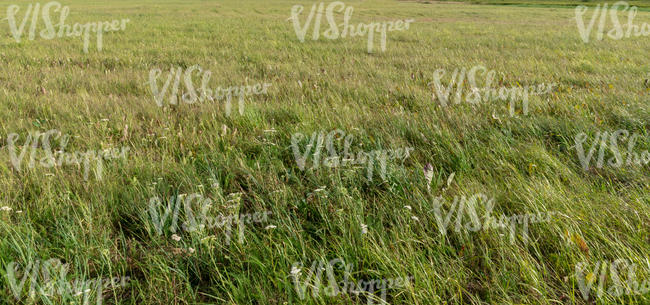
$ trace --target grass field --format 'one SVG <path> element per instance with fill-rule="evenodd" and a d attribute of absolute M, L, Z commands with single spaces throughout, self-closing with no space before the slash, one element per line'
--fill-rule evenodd
<path fill-rule="evenodd" d="M 634 152 L 650 151 L 649 36 L 582 41 L 572 7 L 534 7 L 381 0 L 344 2 L 354 8 L 351 24 L 413 19 L 408 30 L 388 32 L 385 52 L 367 52 L 367 37 L 312 40 L 308 29 L 305 42 L 299 41 L 290 18 L 293 5 L 303 4 L 302 25 L 313 2 L 277 0 L 130 0 L 93 1 L 67 0 L 61 3 L 71 8 L 66 24 L 129 19 L 125 30 L 105 33 L 101 52 L 93 37 L 87 54 L 79 37 L 28 40 L 29 21 L 21 42 L 15 41 L 6 18 L 0 25 L 0 209 L 0 283 L 0 304 L 83 304 L 82 297 L 66 292 L 49 296 L 38 291 L 30 297 L 28 291 L 44 282 L 42 274 L 16 291 L 10 271 L 16 262 L 18 282 L 29 264 L 55 259 L 67 264 L 67 275 L 50 277 L 68 282 L 129 276 L 128 286 L 105 289 L 91 304 L 368 304 L 368 293 L 340 293 L 335 297 L 309 291 L 304 299 L 299 296 L 292 275 L 296 261 L 304 263 L 300 275 L 305 279 L 313 262 L 339 259 L 350 265 L 350 277 L 355 281 L 412 276 L 408 285 L 386 290 L 385 301 L 391 304 L 650 304 L 650 294 L 598 295 L 594 287 L 587 301 L 582 296 L 575 267 L 583 263 L 597 272 L 600 261 L 628 260 L 638 265 L 637 281 L 650 281 L 650 165 L 590 167 L 584 171 L 574 141 L 579 133 L 588 133 L 587 150 L 598 131 L 626 130 L 640 136 Z M 499 85 L 511 87 L 556 83 L 551 93 L 530 97 L 529 113 L 507 116 L 507 102 L 494 100 L 477 106 L 464 103 L 443 107 L 433 96 L 434 71 L 446 70 L 445 83 L 454 70 L 479 66 L 496 71 Z M 370 180 L 363 165 L 299 169 L 293 150 L 291 135 L 338 130 L 354 136 L 354 151 L 413 147 L 410 157 L 389 162 L 383 179 L 378 168 Z M 160 68 L 159 88 L 171 68 L 197 66 L 211 71 L 211 88 L 271 83 L 267 93 L 246 97 L 241 115 L 236 109 L 227 116 L 223 100 L 157 105 L 150 87 L 150 70 Z M 267 219 L 233 227 L 230 233 L 223 227 L 157 232 L 151 220 L 150 199 L 197 193 L 212 200 L 209 215 L 270 212 Z M 494 200 L 493 215 L 553 213 L 551 220 L 529 225 L 528 239 L 504 230 L 454 230 L 456 215 L 444 235 L 434 212 L 442 197 L 444 212 L 452 208 L 455 196 L 470 196 L 483 193 Z M 29 167 L 30 149 L 19 171 L 12 165 L 11 134 L 19 134 L 18 149 L 29 148 L 28 134 L 55 129 L 70 136 L 65 152 L 128 147 L 126 157 L 104 161 L 101 177 L 94 166 L 85 180 L 83 165 L 39 166 L 44 143 L 34 144 L 38 163 Z M 21 23 L 28 2 L 0 0 L 1 15 L 13 4 L 21 6 L 17 19 Z M 650 12 L 639 11 L 635 24 L 650 23 Z M 343 279 L 343 268 L 335 268 L 336 278 Z M 180 218 L 184 221 L 190 216 L 181 207 Z M 488 208 L 478 205 L 479 216 Z"/>
<path fill-rule="evenodd" d="M 561 7 L 568 7 L 573 8 L 578 5 L 593 6 L 606 4 L 611 5 L 618 1 L 594 0 L 582 0 L 578 1 L 574 0 L 440 0 L 438 1 L 428 1 L 432 3 L 448 1 L 449 2 L 465 2 L 475 4 L 511 5 L 530 6 Z M 625 1 L 630 4 L 638 7 L 643 10 L 647 10 L 650 6 L 650 2 L 641 0 L 635 1 Z M 425 2 L 428 0 L 420 0 Z"/>

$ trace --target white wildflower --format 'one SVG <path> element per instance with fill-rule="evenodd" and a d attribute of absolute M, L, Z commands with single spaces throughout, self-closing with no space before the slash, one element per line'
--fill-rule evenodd
<path fill-rule="evenodd" d="M 292 275 L 297 276 L 301 273 L 301 269 L 296 266 L 292 266 L 292 268 L 290 272 Z"/>

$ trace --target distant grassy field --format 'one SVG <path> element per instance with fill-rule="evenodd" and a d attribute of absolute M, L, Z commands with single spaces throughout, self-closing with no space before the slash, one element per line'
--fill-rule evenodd
<path fill-rule="evenodd" d="M 575 7 L 576 5 L 595 6 L 599 4 L 606 4 L 612 5 L 618 1 L 596 0 L 583 0 L 579 1 L 573 0 L 449 0 L 451 2 L 465 2 L 477 4 L 487 4 L 510 5 L 540 6 L 560 6 Z M 626 2 L 637 7 L 646 9 L 650 6 L 650 2 L 641 0 L 631 0 Z M 437 0 L 439 1 L 429 1 L 432 2 L 443 2 L 448 0 Z M 428 0 L 422 0 L 426 2 Z"/>
<path fill-rule="evenodd" d="M 137 0 L 89 1 L 61 1 L 70 8 L 69 24 L 129 18 L 125 30 L 103 34 L 103 49 L 98 52 L 94 35 L 87 54 L 83 52 L 83 39 L 75 37 L 15 41 L 6 18 L 0 25 L 0 206 L 0 246 L 0 304 L 82 304 L 80 297 L 66 293 L 47 296 L 38 292 L 30 299 L 26 283 L 17 297 L 8 271 L 13 261 L 22 265 L 54 258 L 68 264 L 67 281 L 129 275 L 127 287 L 102 291 L 104 304 L 367 304 L 365 294 L 344 293 L 332 298 L 322 293 L 299 298 L 291 272 L 295 262 L 303 262 L 303 279 L 313 261 L 340 259 L 350 264 L 354 281 L 412 276 L 411 284 L 386 291 L 386 302 L 393 304 L 650 304 L 650 294 L 604 295 L 583 300 L 576 275 L 576 265 L 585 262 L 591 271 L 600 260 L 630 259 L 639 265 L 638 281 L 650 280 L 650 165 L 582 169 L 574 138 L 583 131 L 591 136 L 584 146 L 590 148 L 595 132 L 624 130 L 641 135 L 634 151 L 650 151 L 649 36 L 582 42 L 573 9 L 384 0 L 344 2 L 355 9 L 350 23 L 414 19 L 407 30 L 389 32 L 385 52 L 367 53 L 365 37 L 311 40 L 311 29 L 301 43 L 289 18 L 294 4 L 304 4 L 303 23 L 313 2 L 293 0 L 205 1 Z M 477 105 L 462 103 L 443 107 L 433 96 L 434 71 L 445 68 L 447 80 L 455 69 L 470 69 L 478 64 L 497 72 L 498 86 L 515 87 L 548 83 L 557 84 L 548 95 L 530 96 L 528 113 L 507 116 L 508 103 L 495 100 Z M 383 180 L 378 168 L 370 181 L 363 166 L 300 170 L 292 148 L 292 135 L 337 130 L 354 135 L 354 150 L 414 148 L 408 159 L 389 162 Z M 150 84 L 150 70 L 161 69 L 160 88 L 171 67 L 189 68 L 195 65 L 212 72 L 211 87 L 269 83 L 268 93 L 245 98 L 241 115 L 237 107 L 227 116 L 223 100 L 157 106 Z M 230 242 L 223 227 L 157 234 L 150 217 L 151 198 L 197 193 L 213 199 L 210 215 L 271 212 L 269 219 L 234 228 Z M 8 140 L 16 133 L 20 150 L 29 133 L 55 129 L 70 136 L 65 152 L 129 147 L 126 158 L 104 161 L 101 181 L 95 168 L 85 180 L 82 166 L 28 167 L 29 152 L 20 171 L 13 166 Z M 527 242 L 519 232 L 513 243 L 507 230 L 456 231 L 456 216 L 444 235 L 434 214 L 438 195 L 445 199 L 444 210 L 450 209 L 456 195 L 469 197 L 480 192 L 494 199 L 493 215 L 555 213 L 549 221 L 530 225 Z M 0 0 L 2 15 L 12 3 L 21 6 L 18 22 L 22 20 L 28 2 Z M 639 12 L 634 23 L 650 23 L 649 12 Z M 182 223 L 189 216 L 181 207 Z M 479 216 L 487 209 L 478 205 Z M 630 1 L 640 6 L 648 1 Z"/>

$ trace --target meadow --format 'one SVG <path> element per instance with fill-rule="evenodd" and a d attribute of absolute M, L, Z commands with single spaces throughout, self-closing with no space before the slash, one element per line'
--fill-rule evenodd
<path fill-rule="evenodd" d="M 560 7 L 575 7 L 578 5 L 583 5 L 592 7 L 605 4 L 611 5 L 617 2 L 616 1 L 596 0 L 578 0 L 580 1 L 572 0 L 449 0 L 449 2 L 463 2 L 475 4 L 507 5 L 529 6 Z M 647 1 L 639 0 L 637 1 L 634 0 L 626 2 L 630 4 L 646 10 L 650 5 Z M 420 0 L 424 2 L 428 0 Z"/>
<path fill-rule="evenodd" d="M 86 54 L 82 37 L 41 38 L 42 22 L 31 41 L 28 21 L 21 42 L 16 42 L 6 18 L 0 25 L 0 304 L 84 304 L 83 297 L 70 291 L 43 294 L 43 278 L 77 283 L 99 278 L 129 277 L 128 284 L 101 290 L 88 304 L 369 304 L 378 298 L 365 291 L 328 294 L 311 288 L 301 297 L 294 276 L 308 277 L 313 262 L 341 261 L 332 275 L 341 282 L 345 273 L 353 282 L 403 278 L 402 284 L 385 291 L 385 302 L 395 304 L 650 304 L 650 293 L 598 294 L 599 262 L 625 259 L 637 264 L 637 282 L 650 281 L 650 165 L 611 166 L 612 152 L 605 149 L 604 166 L 595 165 L 602 148 L 596 148 L 592 162 L 584 165 L 577 148 L 577 135 L 588 134 L 584 147 L 587 151 L 603 132 L 627 131 L 639 135 L 634 152 L 650 151 L 650 40 L 648 36 L 582 41 L 573 8 L 585 2 L 562 0 L 565 5 L 547 5 L 550 0 L 526 1 L 525 5 L 485 5 L 462 2 L 358 0 L 344 2 L 354 9 L 351 24 L 413 19 L 408 29 L 388 32 L 384 52 L 376 35 L 372 54 L 367 52 L 367 36 L 312 40 L 311 27 L 301 43 L 290 19 L 293 5 L 304 4 L 301 26 L 314 2 L 298 0 L 122 0 L 100 1 L 65 0 L 60 3 L 71 8 L 66 24 L 129 19 L 123 30 L 104 32 L 101 52 L 94 35 Z M 479 66 L 496 71 L 495 85 L 516 88 L 554 83 L 549 93 L 530 96 L 526 113 L 517 104 L 514 115 L 508 115 L 508 102 L 494 98 L 482 103 L 451 103 L 444 108 L 436 97 L 435 72 L 443 68 L 445 86 L 454 72 Z M 182 92 L 172 93 L 178 102 L 158 105 L 152 88 L 162 88 L 171 68 L 187 71 L 196 66 L 210 72 L 210 87 L 238 87 L 269 83 L 266 92 L 233 99 L 230 112 L 219 98 L 185 103 Z M 379 153 L 372 177 L 364 165 L 315 166 L 311 154 L 302 168 L 297 160 L 314 133 L 333 134 L 336 150 L 342 152 L 344 139 L 351 135 L 353 151 L 393 150 L 383 171 Z M 546 214 L 548 219 L 527 225 L 527 233 L 505 229 L 463 230 L 490 211 L 495 215 Z M 460 206 L 455 199 L 478 194 L 492 199 L 492 207 L 477 201 L 469 213 L 450 214 L 449 227 L 442 231 L 439 216 Z M 191 227 L 192 212 L 177 204 L 194 193 L 212 219 L 202 227 Z M 60 272 L 23 277 L 29 264 L 35 268 L 55 258 Z M 170 219 L 156 228 L 155 209 L 179 208 L 177 229 Z M 596 280 L 589 297 L 584 299 L 576 266 L 586 265 L 586 280 Z M 19 5 L 18 22 L 22 21 L 29 1 L 0 0 L 0 16 L 12 5 Z M 68 152 L 57 166 L 48 166 L 46 145 Z M 650 12 L 640 7 L 635 24 L 650 23 Z M 50 143 L 27 140 L 54 130 Z M 102 154 L 113 156 L 101 162 L 83 159 Z M 325 267 L 323 282 L 326 287 L 332 270 Z M 21 151 L 26 151 L 19 170 L 15 165 Z M 151 83 L 152 71 L 160 71 L 155 87 Z M 194 69 L 194 84 L 200 84 L 199 71 Z M 626 152 L 629 142 L 619 141 L 619 148 Z M 629 3 L 647 7 L 647 0 Z"/>

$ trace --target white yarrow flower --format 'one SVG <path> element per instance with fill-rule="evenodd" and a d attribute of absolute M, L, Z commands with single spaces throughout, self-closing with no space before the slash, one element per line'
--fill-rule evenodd
<path fill-rule="evenodd" d="M 173 239 L 175 241 L 180 241 L 181 239 L 181 237 L 176 234 L 172 234 L 171 239 Z"/>
<path fill-rule="evenodd" d="M 407 205 L 403 207 L 407 209 L 410 210 L 408 211 L 412 210 L 412 207 L 410 205 Z"/>
<path fill-rule="evenodd" d="M 11 211 L 12 209 L 12 208 L 8 206 L 3 206 L 5 207 L 1 207 L 0 210 L 1 211 Z"/>
<path fill-rule="evenodd" d="M 292 268 L 290 272 L 292 275 L 296 276 L 300 274 L 301 273 L 301 269 L 296 266 L 292 266 Z"/>
<path fill-rule="evenodd" d="M 368 226 L 365 224 L 361 224 L 361 228 L 362 234 L 367 234 L 368 232 Z"/>
<path fill-rule="evenodd" d="M 273 229 L 277 227 L 278 226 L 273 225 L 269 225 L 265 227 L 266 230 Z"/>

